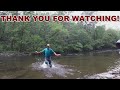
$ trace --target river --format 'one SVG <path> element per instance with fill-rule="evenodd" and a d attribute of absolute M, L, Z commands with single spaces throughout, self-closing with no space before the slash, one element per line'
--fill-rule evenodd
<path fill-rule="evenodd" d="M 113 69 L 117 66 L 119 66 L 120 62 L 119 64 L 120 58 L 120 54 L 118 54 L 118 50 L 108 50 L 104 51 L 101 51 L 85 53 L 72 55 L 69 55 L 58 57 L 53 56 L 52 58 L 53 68 L 42 68 L 41 65 L 43 64 L 44 58 L 40 56 L 34 56 L 30 55 L 26 56 L 25 55 L 23 56 L 0 56 L 0 79 L 89 79 L 89 77 L 106 72 L 107 72 Z"/>

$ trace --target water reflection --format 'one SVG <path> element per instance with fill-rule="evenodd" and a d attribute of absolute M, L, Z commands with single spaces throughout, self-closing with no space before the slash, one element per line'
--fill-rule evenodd
<path fill-rule="evenodd" d="M 53 68 L 42 68 L 41 65 L 43 64 L 44 58 L 40 57 L 37 57 L 37 59 L 33 56 L 12 56 L 6 57 L 0 56 L 0 78 L 3 79 L 7 78 L 12 79 L 16 78 L 19 79 L 48 79 L 46 78 L 60 79 L 64 78 L 67 79 L 86 78 L 89 76 L 91 76 L 109 71 L 117 66 L 118 68 L 120 64 L 120 56 L 118 53 L 118 51 L 112 51 L 108 50 L 110 51 L 86 53 L 81 54 L 73 55 L 58 57 L 54 57 L 52 58 L 53 62 Z M 39 62 L 38 60 L 39 58 Z"/>

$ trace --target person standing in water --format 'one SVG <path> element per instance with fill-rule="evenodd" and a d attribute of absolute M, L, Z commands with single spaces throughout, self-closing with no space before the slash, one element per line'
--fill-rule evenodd
<path fill-rule="evenodd" d="M 57 54 L 50 48 L 50 44 L 47 44 L 47 47 L 41 51 L 39 52 L 36 51 L 36 53 L 44 53 L 45 59 L 45 64 L 50 65 L 48 66 L 52 67 L 51 58 L 51 57 L 54 53 L 55 56 L 61 56 L 61 54 Z"/>

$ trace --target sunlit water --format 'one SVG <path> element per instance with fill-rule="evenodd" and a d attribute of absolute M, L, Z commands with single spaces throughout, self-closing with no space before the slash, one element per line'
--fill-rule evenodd
<path fill-rule="evenodd" d="M 93 52 L 84 54 L 71 55 L 58 57 L 53 57 L 52 59 L 53 67 L 51 68 L 44 66 L 47 64 L 44 64 L 44 58 L 40 56 L 7 56 L 1 55 L 0 58 L 0 79 L 85 79 L 95 75 L 98 74 L 102 73 L 107 72 L 117 67 L 119 67 L 120 63 L 120 54 L 115 49 L 114 51 L 108 50 L 109 51 L 100 52 L 102 51 L 97 52 Z"/>

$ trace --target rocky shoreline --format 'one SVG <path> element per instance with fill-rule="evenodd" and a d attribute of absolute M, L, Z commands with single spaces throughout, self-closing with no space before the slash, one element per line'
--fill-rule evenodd
<path fill-rule="evenodd" d="M 117 66 L 117 67 L 107 72 L 102 73 L 98 74 L 97 74 L 90 76 L 85 77 L 85 78 L 90 79 L 120 79 L 120 66 Z"/>

